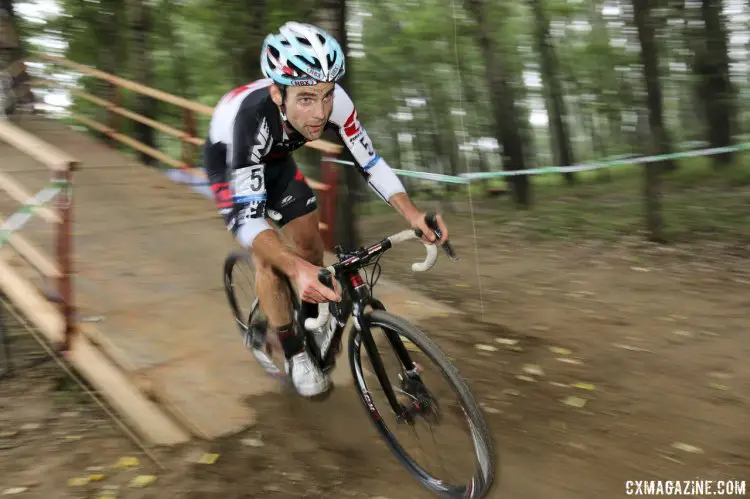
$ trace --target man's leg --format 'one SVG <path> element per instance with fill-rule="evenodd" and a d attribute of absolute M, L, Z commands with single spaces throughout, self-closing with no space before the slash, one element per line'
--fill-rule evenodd
<path fill-rule="evenodd" d="M 284 170 L 284 181 L 278 183 L 279 189 L 269 193 L 269 214 L 273 220 L 277 220 L 285 239 L 290 241 L 298 255 L 313 264 L 323 265 L 323 243 L 319 232 L 318 223 L 319 218 L 316 209 L 316 200 L 314 194 L 297 169 L 293 161 L 289 159 L 279 166 Z M 302 348 L 301 352 L 289 358 L 288 371 L 291 375 L 294 386 L 300 394 L 310 396 L 317 395 L 330 389 L 330 378 L 326 375 L 314 364 L 307 349 Z M 307 317 L 317 317 L 317 304 L 302 302 Z M 284 339 L 280 330 L 279 335 L 283 345 Z"/>
<path fill-rule="evenodd" d="M 291 311 L 291 300 L 288 287 L 279 273 L 272 267 L 252 253 L 253 260 L 256 271 L 256 294 L 259 298 L 261 311 L 268 317 L 270 328 L 277 333 L 286 358 L 290 358 L 303 350 L 304 344 L 301 338 L 295 333 Z"/>
<path fill-rule="evenodd" d="M 323 266 L 324 244 L 319 229 L 319 215 L 317 209 L 307 214 L 293 220 L 284 226 L 282 230 L 285 236 L 291 240 L 298 255 L 309 262 L 319 266 Z M 306 317 L 317 317 L 318 313 L 318 305 L 316 304 L 302 301 L 302 305 Z"/>

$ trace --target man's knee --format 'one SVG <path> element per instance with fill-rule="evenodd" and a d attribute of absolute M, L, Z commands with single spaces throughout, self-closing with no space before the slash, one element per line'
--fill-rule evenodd
<path fill-rule="evenodd" d="M 311 263 L 322 266 L 324 249 L 323 241 L 318 226 L 318 216 L 316 210 L 288 223 L 283 229 L 286 234 L 294 245 L 296 253 L 302 258 Z"/>
<path fill-rule="evenodd" d="M 323 255 L 324 251 L 322 237 L 317 231 L 310 234 L 307 234 L 296 241 L 297 249 L 301 257 L 310 262 L 319 265 L 321 265 L 323 261 Z"/>

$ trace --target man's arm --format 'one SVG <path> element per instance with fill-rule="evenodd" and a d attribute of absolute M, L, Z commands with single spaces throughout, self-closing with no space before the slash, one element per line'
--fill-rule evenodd
<path fill-rule="evenodd" d="M 419 210 L 410 199 L 402 183 L 384 159 L 377 154 L 366 131 L 359 121 L 356 110 L 350 96 L 337 84 L 334 99 L 334 107 L 331 117 L 331 122 L 337 127 L 340 136 L 346 146 L 352 154 L 360 171 L 366 179 L 370 187 L 379 197 L 392 206 L 406 219 L 413 228 L 422 230 L 424 242 L 434 242 L 433 231 L 426 226 L 425 213 Z M 440 215 L 437 217 L 442 233 L 441 243 L 448 239 L 448 233 Z"/>

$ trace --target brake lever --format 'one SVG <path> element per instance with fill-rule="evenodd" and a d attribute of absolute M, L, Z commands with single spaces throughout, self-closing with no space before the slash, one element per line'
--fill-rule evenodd
<path fill-rule="evenodd" d="M 432 213 L 426 215 L 425 219 L 426 223 L 430 229 L 434 232 L 438 240 L 442 238 L 442 232 L 439 227 L 436 214 Z M 455 262 L 458 258 L 450 242 L 450 240 L 446 240 L 441 246 L 444 250 L 450 259 Z M 418 235 L 421 237 L 421 234 Z"/>

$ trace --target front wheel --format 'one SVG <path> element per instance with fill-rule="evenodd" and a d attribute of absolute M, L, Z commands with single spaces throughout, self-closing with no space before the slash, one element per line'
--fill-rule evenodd
<path fill-rule="evenodd" d="M 352 331 L 349 344 L 350 363 L 356 388 L 371 420 L 392 451 L 400 461 L 424 486 L 445 499 L 471 498 L 476 499 L 486 497 L 493 485 L 495 470 L 495 457 L 489 431 L 481 410 L 465 381 L 438 346 L 424 333 L 405 320 L 382 310 L 376 310 L 362 316 L 362 329 Z M 397 428 L 408 427 L 407 435 L 401 438 L 402 442 L 417 434 L 416 424 L 423 421 L 430 426 L 428 441 L 443 437 L 454 440 L 447 451 L 425 454 L 426 456 L 442 458 L 452 461 L 448 468 L 463 468 L 468 462 L 471 469 L 458 472 L 458 478 L 447 480 L 443 477 L 449 473 L 444 463 L 438 476 L 418 463 L 392 432 Z M 362 344 L 368 357 L 379 356 L 388 377 L 388 383 L 401 404 L 400 415 L 395 413 L 384 397 L 381 412 L 375 405 L 372 389 L 385 389 L 376 374 L 362 367 Z M 466 447 L 471 447 L 474 459 L 457 457 L 461 432 L 440 431 L 445 420 L 452 415 L 468 424 L 464 435 Z M 458 404 L 444 406 L 436 400 L 436 386 L 441 380 L 447 383 L 452 393 L 458 397 Z M 370 352 L 362 335 L 372 335 L 377 352 Z M 436 372 L 431 376 L 425 373 L 422 364 L 428 361 L 432 364 Z M 390 429 L 382 417 L 395 416 L 396 421 Z M 377 330 L 381 330 L 386 334 L 378 335 Z M 391 366 L 385 365 L 389 359 Z"/>

